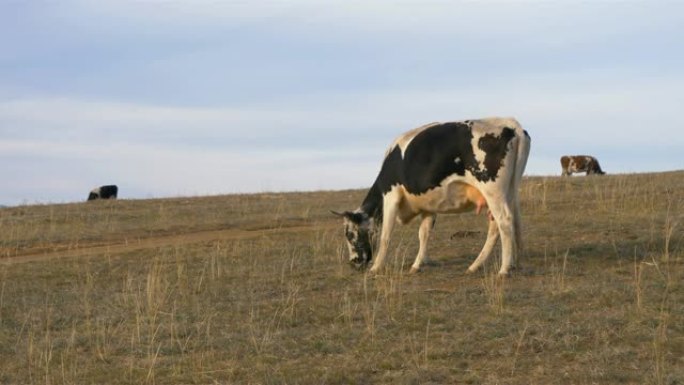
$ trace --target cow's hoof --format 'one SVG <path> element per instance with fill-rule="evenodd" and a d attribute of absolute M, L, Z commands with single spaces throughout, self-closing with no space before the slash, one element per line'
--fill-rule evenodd
<path fill-rule="evenodd" d="M 471 275 L 475 273 L 477 269 L 474 269 L 468 268 L 465 273 L 469 275 Z"/>
<path fill-rule="evenodd" d="M 409 272 L 409 274 L 415 274 L 419 273 L 421 269 L 419 268 L 421 267 L 417 267 L 413 266 L 413 268 L 412 266 Z"/>

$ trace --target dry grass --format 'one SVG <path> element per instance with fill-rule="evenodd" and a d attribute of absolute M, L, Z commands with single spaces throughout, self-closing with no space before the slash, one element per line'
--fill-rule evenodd
<path fill-rule="evenodd" d="M 82 384 L 86 383 L 397 384 L 684 384 L 684 253 L 682 229 L 684 206 L 684 172 L 596 177 L 524 179 L 522 193 L 526 255 L 522 270 L 504 281 L 494 277 L 496 258 L 479 274 L 463 274 L 486 237 L 486 219 L 470 215 L 440 216 L 428 251 L 434 263 L 415 276 L 406 274 L 417 249 L 417 224 L 396 228 L 387 272 L 374 279 L 348 268 L 340 225 L 326 210 L 354 208 L 361 201 L 364 191 L 244 195 L 179 199 L 101 202 L 85 204 L 28 206 L 0 210 L 0 383 Z"/>

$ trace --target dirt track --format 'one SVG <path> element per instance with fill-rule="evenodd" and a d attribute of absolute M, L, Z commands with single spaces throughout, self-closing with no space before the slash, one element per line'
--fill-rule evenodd
<path fill-rule="evenodd" d="M 213 241 L 247 239 L 270 235 L 297 232 L 305 232 L 333 228 L 333 223 L 328 224 L 318 224 L 251 230 L 232 229 L 191 232 L 181 234 L 165 235 L 114 242 L 106 244 L 95 244 L 73 247 L 60 250 L 43 250 L 28 249 L 10 257 L 0 258 L 0 265 L 42 261 L 59 258 L 67 258 L 82 257 L 87 255 L 110 254 L 119 254 L 139 250 L 169 246 L 175 246 Z"/>

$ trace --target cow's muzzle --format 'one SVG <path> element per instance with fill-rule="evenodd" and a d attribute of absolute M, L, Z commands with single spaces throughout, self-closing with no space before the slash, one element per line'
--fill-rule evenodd
<path fill-rule="evenodd" d="M 350 259 L 349 264 L 350 262 L 350 266 L 356 270 L 361 271 L 365 270 L 368 266 L 369 262 L 369 258 L 364 257 L 366 256 L 361 257 L 357 257 Z"/>

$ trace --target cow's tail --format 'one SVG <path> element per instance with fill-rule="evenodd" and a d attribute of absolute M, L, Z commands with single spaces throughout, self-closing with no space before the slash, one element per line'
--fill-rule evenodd
<path fill-rule="evenodd" d="M 516 265 L 522 256 L 523 251 L 522 232 L 521 218 L 519 196 L 522 179 L 528 159 L 530 150 L 531 139 L 527 132 L 517 123 L 516 131 L 517 141 L 515 150 L 515 154 L 513 176 L 510 182 L 510 191 L 512 199 L 512 204 L 514 223 L 514 232 L 516 260 Z"/>
<path fill-rule="evenodd" d="M 523 129 L 517 121 L 513 119 L 515 134 L 515 139 L 512 150 L 513 154 L 511 165 L 513 169 L 510 181 L 510 191 L 514 193 L 518 193 L 523 175 L 528 160 L 530 149 L 530 137 L 527 132 Z"/>
<path fill-rule="evenodd" d="M 530 150 L 531 138 L 525 130 L 521 129 L 521 134 L 518 142 L 517 149 L 517 153 L 515 165 L 515 174 L 513 180 L 515 191 L 518 191 L 521 183 L 528 159 Z"/>

